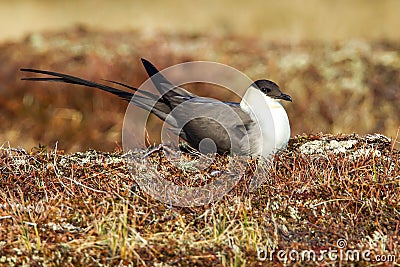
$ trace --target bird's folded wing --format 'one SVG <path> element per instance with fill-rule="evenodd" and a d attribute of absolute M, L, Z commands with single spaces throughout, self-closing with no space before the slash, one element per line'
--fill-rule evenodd
<path fill-rule="evenodd" d="M 187 138 L 186 139 L 192 147 L 197 147 L 198 143 L 205 138 L 209 138 L 213 140 L 219 149 L 224 150 L 232 149 L 236 152 L 245 153 L 248 151 L 250 145 L 248 140 L 250 129 L 254 126 L 254 122 L 246 112 L 242 111 L 238 105 L 230 105 L 214 99 L 198 97 L 187 101 L 176 107 L 174 111 L 171 113 L 177 122 L 178 128 L 183 129 Z M 179 114 L 179 116 L 174 116 L 174 114 Z"/>
<path fill-rule="evenodd" d="M 182 96 L 195 97 L 197 96 L 184 89 L 176 86 L 169 81 L 166 77 L 162 75 L 156 67 L 151 63 L 145 59 L 142 58 L 141 60 L 145 68 L 147 73 L 151 79 L 156 88 L 162 96 L 170 97 L 175 96 Z"/>

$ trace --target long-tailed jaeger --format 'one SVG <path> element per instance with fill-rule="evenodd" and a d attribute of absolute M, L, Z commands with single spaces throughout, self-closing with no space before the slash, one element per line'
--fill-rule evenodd
<path fill-rule="evenodd" d="M 22 78 L 22 80 L 39 81 L 53 81 L 81 85 L 100 89 L 116 95 L 133 104 L 152 113 L 169 124 L 175 133 L 192 147 L 204 153 L 213 152 L 209 146 L 202 147 L 202 140 L 209 139 L 213 141 L 214 152 L 221 154 L 230 153 L 255 156 L 268 156 L 272 152 L 286 147 L 290 136 L 290 125 L 286 111 L 280 102 L 281 100 L 292 101 L 289 95 L 282 93 L 278 85 L 270 80 L 258 80 L 252 83 L 248 88 L 240 103 L 232 102 L 222 102 L 216 99 L 198 96 L 180 87 L 175 86 L 161 74 L 153 64 L 142 58 L 142 63 L 156 88 L 161 96 L 118 82 L 108 81 L 113 83 L 134 90 L 130 92 L 117 89 L 113 87 L 93 82 L 76 77 L 56 72 L 24 68 L 20 71 L 49 75 L 51 77 L 29 78 Z M 231 112 L 226 112 L 228 107 Z"/>

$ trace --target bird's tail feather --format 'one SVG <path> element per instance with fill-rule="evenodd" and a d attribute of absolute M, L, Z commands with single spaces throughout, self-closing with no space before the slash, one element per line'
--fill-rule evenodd
<path fill-rule="evenodd" d="M 155 114 L 156 116 L 165 121 L 174 127 L 177 127 L 177 123 L 171 116 L 167 116 L 171 109 L 163 102 L 163 99 L 149 92 L 143 91 L 125 84 L 113 81 L 108 81 L 125 87 L 130 89 L 147 97 L 135 95 L 133 93 L 121 90 L 105 85 L 86 80 L 73 76 L 56 72 L 25 68 L 19 69 L 24 72 L 28 72 L 49 75 L 54 77 L 25 78 L 21 80 L 36 81 L 44 81 L 59 82 L 80 85 L 95 88 L 114 94 L 127 101 L 134 104 L 139 107 Z"/>

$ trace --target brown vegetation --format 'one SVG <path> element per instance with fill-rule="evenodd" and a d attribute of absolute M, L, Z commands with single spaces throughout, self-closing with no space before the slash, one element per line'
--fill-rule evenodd
<path fill-rule="evenodd" d="M 294 99 L 293 103 L 286 105 L 294 134 L 323 132 L 328 133 L 356 132 L 362 134 L 378 132 L 394 138 L 400 125 L 400 63 L 399 44 L 395 42 L 382 42 L 351 41 L 336 43 L 326 43 L 322 42 L 293 44 L 270 42 L 252 38 L 239 38 L 234 36 L 186 35 L 158 33 L 148 34 L 139 31 L 119 32 L 92 31 L 82 27 L 61 33 L 31 34 L 23 42 L 0 45 L 0 60 L 2 64 L 0 71 L 0 119 L 2 123 L 1 144 L 10 140 L 11 146 L 21 146 L 28 150 L 39 143 L 52 147 L 58 141 L 58 147 L 69 152 L 89 149 L 113 150 L 121 138 L 121 130 L 126 104 L 114 96 L 88 88 L 50 83 L 38 83 L 19 81 L 24 75 L 17 70 L 22 67 L 40 68 L 72 74 L 99 82 L 103 79 L 111 79 L 138 86 L 147 78 L 138 58 L 143 57 L 150 60 L 161 69 L 177 63 L 194 60 L 209 60 L 227 64 L 249 75 L 252 79 L 267 78 L 274 80 Z M 201 88 L 195 92 L 229 100 L 233 100 L 208 89 Z M 155 126 L 159 122 L 155 120 L 149 127 L 153 140 L 157 141 Z"/>
<path fill-rule="evenodd" d="M 114 266 L 119 264 L 173 266 L 256 266 L 271 263 L 257 259 L 257 249 L 280 250 L 313 250 L 318 253 L 329 248 L 336 249 L 338 239 L 346 239 L 348 249 L 371 250 L 371 259 L 378 255 L 394 255 L 399 260 L 400 156 L 397 136 L 400 123 L 400 64 L 399 43 L 395 41 L 361 41 L 285 43 L 231 35 L 172 34 L 140 31 L 108 32 L 79 27 L 56 33 L 31 34 L 22 41 L 0 44 L 0 119 L 2 130 L 0 134 L 0 210 L 0 265 L 105 265 Z M 274 80 L 295 100 L 286 106 L 294 135 L 308 133 L 291 139 L 288 149 L 278 154 L 264 184 L 252 193 L 247 190 L 254 162 L 249 160 L 246 172 L 235 188 L 220 200 L 200 207 L 181 208 L 162 203 L 144 193 L 135 183 L 143 174 L 134 170 L 151 168 L 138 162 L 130 166 L 120 148 L 121 132 L 126 103 L 113 96 L 89 88 L 51 83 L 22 82 L 19 67 L 29 67 L 64 72 L 96 81 L 111 79 L 138 86 L 147 78 L 140 62 L 140 57 L 147 58 L 161 69 L 177 63 L 194 60 L 209 60 L 227 64 L 249 75 L 252 79 L 267 78 Z M 178 169 L 156 150 L 147 157 L 169 180 L 179 185 L 194 186 L 210 182 L 210 172 L 224 170 L 228 157 L 218 157 L 211 167 L 197 174 L 197 179 L 189 179 L 192 175 Z M 228 100 L 238 100 L 207 87 L 193 88 L 198 93 Z M 382 136 L 330 135 L 310 134 L 321 131 L 325 133 L 381 133 L 394 138 L 391 142 Z M 153 141 L 157 141 L 158 120 L 152 119 L 147 126 Z M 90 148 L 118 152 L 108 153 L 93 151 L 69 153 Z M 284 263 L 275 253 L 271 259 L 278 267 Z M 338 263 L 325 259 L 317 263 L 332 265 Z M 187 159 L 190 163 L 196 156 L 188 155 Z M 342 260 L 341 264 L 347 265 L 352 262 Z M 296 262 L 302 266 L 312 262 Z M 363 261 L 360 265 L 375 264 Z"/>
<path fill-rule="evenodd" d="M 288 149 L 278 154 L 264 184 L 255 191 L 247 192 L 245 184 L 248 172 L 233 190 L 217 202 L 198 207 L 185 208 L 175 207 L 159 202 L 142 191 L 134 182 L 141 174 L 136 171 L 142 167 L 138 162 L 132 170 L 126 162 L 126 156 L 120 153 L 80 152 L 68 155 L 55 151 L 48 151 L 42 147 L 29 153 L 21 149 L 3 148 L 0 153 L 0 264 L 8 265 L 89 266 L 109 265 L 154 266 L 259 266 L 273 262 L 279 267 L 286 261 L 277 255 L 278 250 L 312 250 L 319 256 L 327 249 L 339 249 L 337 242 L 340 238 L 348 243 L 343 250 L 371 251 L 370 261 L 361 260 L 356 263 L 363 266 L 377 264 L 374 260 L 377 255 L 394 256 L 391 261 L 380 263 L 389 266 L 400 259 L 399 233 L 400 221 L 400 152 L 393 149 L 393 142 L 380 135 L 359 137 L 355 135 L 315 136 L 299 136 L 291 140 Z M 152 158 L 153 164 L 176 179 L 170 179 L 178 183 L 185 182 L 180 173 L 175 173 L 155 150 L 146 156 Z M 323 264 L 335 267 L 339 261 L 344 267 L 355 262 L 343 257 L 335 261 L 328 258 L 311 261 L 295 261 L 287 260 L 287 264 Z M 273 258 L 260 259 L 260 249 L 269 250 Z M 220 157 L 213 163 L 217 169 L 225 164 L 226 157 Z"/>

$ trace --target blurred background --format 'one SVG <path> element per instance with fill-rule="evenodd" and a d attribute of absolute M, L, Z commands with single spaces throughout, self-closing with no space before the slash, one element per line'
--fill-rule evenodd
<path fill-rule="evenodd" d="M 0 1 L 0 145 L 32 149 L 40 144 L 54 149 L 56 142 L 59 149 L 69 152 L 93 149 L 111 151 L 121 147 L 122 125 L 127 104 L 116 97 L 93 89 L 69 85 L 20 81 L 26 75 L 19 72 L 19 68 L 28 67 L 63 72 L 99 82 L 103 79 L 112 79 L 138 87 L 147 78 L 140 61 L 140 57 L 147 58 L 161 69 L 184 61 L 207 60 L 227 64 L 245 73 L 252 79 L 268 78 L 275 81 L 294 99 L 293 103 L 285 104 L 292 125 L 292 136 L 304 133 L 381 133 L 395 139 L 400 125 L 400 0 L 371 1 L 367 0 L 298 0 L 198 1 L 169 0 L 136 1 L 72 0 L 66 1 L 32 0 Z M 230 95 L 225 96 L 213 89 L 207 88 L 200 93 L 226 100 L 240 100 Z M 158 120 L 152 119 L 147 126 L 153 142 L 157 142 Z"/>

